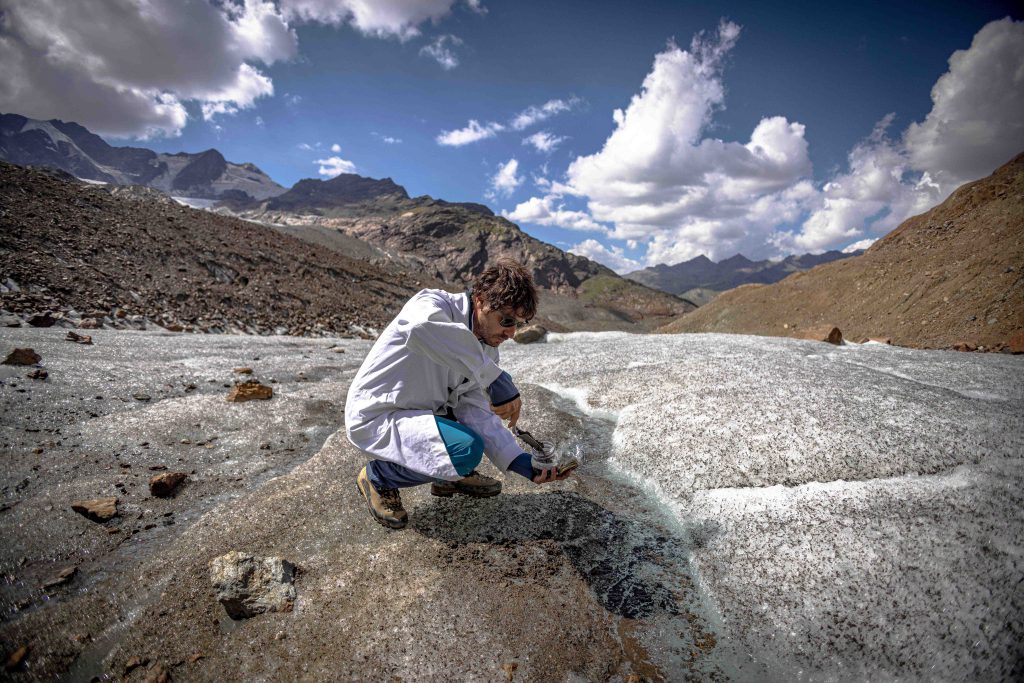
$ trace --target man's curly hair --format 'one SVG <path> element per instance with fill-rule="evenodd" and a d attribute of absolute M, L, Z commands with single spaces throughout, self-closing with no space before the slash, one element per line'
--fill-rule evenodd
<path fill-rule="evenodd" d="M 532 319 L 536 314 L 538 295 L 531 273 L 521 264 L 511 259 L 501 259 L 478 275 L 473 282 L 472 293 L 489 306 L 490 310 L 510 309 L 527 320 Z"/>

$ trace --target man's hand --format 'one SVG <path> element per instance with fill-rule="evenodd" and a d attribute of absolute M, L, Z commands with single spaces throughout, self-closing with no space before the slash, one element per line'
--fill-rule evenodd
<path fill-rule="evenodd" d="M 541 470 L 540 473 L 533 478 L 534 483 L 540 484 L 563 480 L 567 478 L 571 475 L 573 470 L 569 470 L 560 475 L 557 473 L 557 469 L 553 468 Z"/>
<path fill-rule="evenodd" d="M 492 411 L 500 417 L 503 421 L 507 421 L 509 428 L 515 427 L 519 418 L 522 403 L 521 398 L 517 398 L 498 407 L 492 405 Z"/>

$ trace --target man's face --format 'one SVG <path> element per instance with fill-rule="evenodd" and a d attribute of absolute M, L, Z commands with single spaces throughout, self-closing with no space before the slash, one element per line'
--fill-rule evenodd
<path fill-rule="evenodd" d="M 497 347 L 505 341 L 512 338 L 516 331 L 516 322 L 523 323 L 521 311 L 515 312 L 510 309 L 491 310 L 487 304 L 478 300 L 474 296 L 473 325 L 474 333 L 480 341 L 493 347 Z M 510 323 L 502 326 L 502 322 Z"/>

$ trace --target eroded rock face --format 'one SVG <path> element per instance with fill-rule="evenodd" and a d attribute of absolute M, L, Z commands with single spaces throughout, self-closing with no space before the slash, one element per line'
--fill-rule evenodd
<path fill-rule="evenodd" d="M 233 402 L 243 402 L 253 400 L 263 400 L 270 399 L 273 394 L 272 388 L 257 381 L 250 381 L 237 384 L 231 389 L 226 401 Z"/>
<path fill-rule="evenodd" d="M 72 503 L 72 509 L 78 513 L 93 521 L 100 522 L 105 522 L 117 515 L 117 509 L 116 507 L 118 499 L 115 497 L 105 497 L 101 498 L 76 501 Z"/>
<path fill-rule="evenodd" d="M 266 612 L 287 612 L 292 610 L 296 594 L 293 583 L 296 571 L 293 564 L 279 557 L 260 557 L 238 551 L 232 551 L 213 560 L 210 564 L 210 578 L 218 600 L 232 619 L 244 619 Z"/>
<path fill-rule="evenodd" d="M 4 359 L 3 364 L 8 365 L 33 365 L 41 361 L 41 356 L 30 348 L 16 348 Z"/>
<path fill-rule="evenodd" d="M 522 344 L 527 344 L 542 341 L 546 338 L 547 333 L 547 329 L 540 325 L 531 325 L 517 331 L 513 338 L 515 342 Z"/>

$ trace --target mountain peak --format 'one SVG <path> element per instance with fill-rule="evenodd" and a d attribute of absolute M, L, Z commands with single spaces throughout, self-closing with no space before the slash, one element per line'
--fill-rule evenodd
<path fill-rule="evenodd" d="M 405 188 L 397 184 L 390 178 L 376 179 L 364 177 L 357 174 L 340 174 L 328 180 L 310 179 L 299 180 L 289 191 L 277 196 L 268 204 L 268 208 L 275 210 L 310 209 L 322 209 L 360 203 L 387 196 L 403 199 L 409 198 Z"/>

